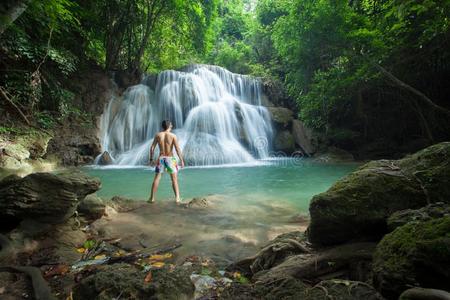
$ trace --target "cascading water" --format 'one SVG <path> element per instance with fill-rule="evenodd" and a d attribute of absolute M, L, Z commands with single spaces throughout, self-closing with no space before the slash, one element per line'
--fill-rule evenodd
<path fill-rule="evenodd" d="M 270 115 L 267 109 L 261 105 L 261 84 L 256 78 L 232 73 L 221 67 L 205 65 L 190 65 L 182 71 L 163 71 L 158 75 L 154 92 L 146 83 L 146 79 L 140 84 L 128 88 L 122 97 L 113 97 L 105 109 L 101 121 L 101 136 L 102 148 L 110 154 L 114 164 L 125 165 L 147 164 L 149 149 L 155 133 L 159 131 L 163 119 L 170 119 L 174 126 L 173 132 L 177 135 L 186 161 L 190 165 L 211 165 L 248 162 L 268 156 L 273 134 Z"/>

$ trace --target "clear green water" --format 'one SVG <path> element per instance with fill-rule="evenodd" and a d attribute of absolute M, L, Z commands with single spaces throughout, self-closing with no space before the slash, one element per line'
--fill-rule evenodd
<path fill-rule="evenodd" d="M 179 181 L 182 198 L 186 199 L 211 194 L 224 194 L 232 198 L 236 198 L 238 204 L 273 201 L 277 203 L 282 202 L 293 206 L 301 212 L 307 212 L 310 199 L 314 195 L 326 190 L 337 180 L 357 168 L 357 163 L 341 163 L 337 164 L 312 162 L 307 160 L 301 162 L 290 160 L 273 160 L 254 165 L 227 166 L 203 168 L 187 167 L 179 172 Z M 102 182 L 102 189 L 98 192 L 99 196 L 110 197 L 117 195 L 144 200 L 148 198 L 154 173 L 153 168 L 146 167 L 134 168 L 88 167 L 84 169 L 89 174 L 100 178 Z M 156 201 L 173 201 L 173 194 L 169 175 L 165 174 L 162 178 Z"/>
<path fill-rule="evenodd" d="M 198 196 L 206 196 L 207 207 L 175 205 L 169 175 L 163 176 L 155 204 L 138 203 L 139 209 L 108 216 L 91 224 L 92 229 L 103 234 L 105 239 L 121 237 L 122 246 L 131 249 L 142 249 L 140 241 L 144 240 L 149 245 L 170 245 L 180 242 L 183 246 L 175 251 L 176 260 L 182 262 L 184 257 L 192 255 L 206 256 L 213 259 L 218 265 L 223 266 L 255 254 L 266 242 L 285 232 L 306 230 L 309 221 L 307 217 L 309 202 L 313 195 L 327 190 L 335 181 L 357 168 L 358 164 L 340 164 L 318 163 L 306 160 L 270 160 L 254 165 L 201 168 L 186 168 L 178 173 L 183 200 L 187 202 L 192 198 Z M 142 200 L 147 199 L 154 174 L 153 168 L 108 168 L 88 167 L 83 170 L 101 179 L 103 187 L 97 194 L 106 198 L 118 195 Z"/>

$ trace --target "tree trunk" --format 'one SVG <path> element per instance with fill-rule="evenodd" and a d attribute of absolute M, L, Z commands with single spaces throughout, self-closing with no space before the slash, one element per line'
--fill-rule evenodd
<path fill-rule="evenodd" d="M 1 10 L 0 25 L 0 36 L 2 35 L 9 25 L 10 25 L 27 9 L 29 2 L 29 0 L 15 0 L 8 4 L 2 4 Z"/>

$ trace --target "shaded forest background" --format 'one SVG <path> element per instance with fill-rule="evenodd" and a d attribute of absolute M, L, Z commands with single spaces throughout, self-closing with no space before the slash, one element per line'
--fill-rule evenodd
<path fill-rule="evenodd" d="M 316 0 L 103 0 L 96 1 L 81 0 L 8 0 L 1 3 L 0 38 L 0 115 L 0 133 L 19 133 L 23 125 L 50 130 L 70 119 L 88 123 L 93 119 L 74 99 L 77 92 L 73 84 L 73 79 L 92 70 L 101 70 L 113 76 L 123 74 L 138 81 L 143 73 L 154 73 L 167 69 L 175 69 L 191 63 L 217 64 L 233 72 L 261 77 L 266 86 L 282 86 L 290 100 L 287 105 L 296 111 L 302 121 L 320 135 L 329 144 L 370 157 L 385 157 L 402 151 L 413 151 L 450 137 L 450 40 L 450 0 L 414 0 L 348 0 L 344 1 Z"/>

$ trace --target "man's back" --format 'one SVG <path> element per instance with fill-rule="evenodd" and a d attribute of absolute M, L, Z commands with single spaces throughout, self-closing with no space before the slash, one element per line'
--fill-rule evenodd
<path fill-rule="evenodd" d="M 175 134 L 169 132 L 163 131 L 159 132 L 156 136 L 161 156 L 172 156 L 173 152 L 174 142 L 176 138 Z"/>

